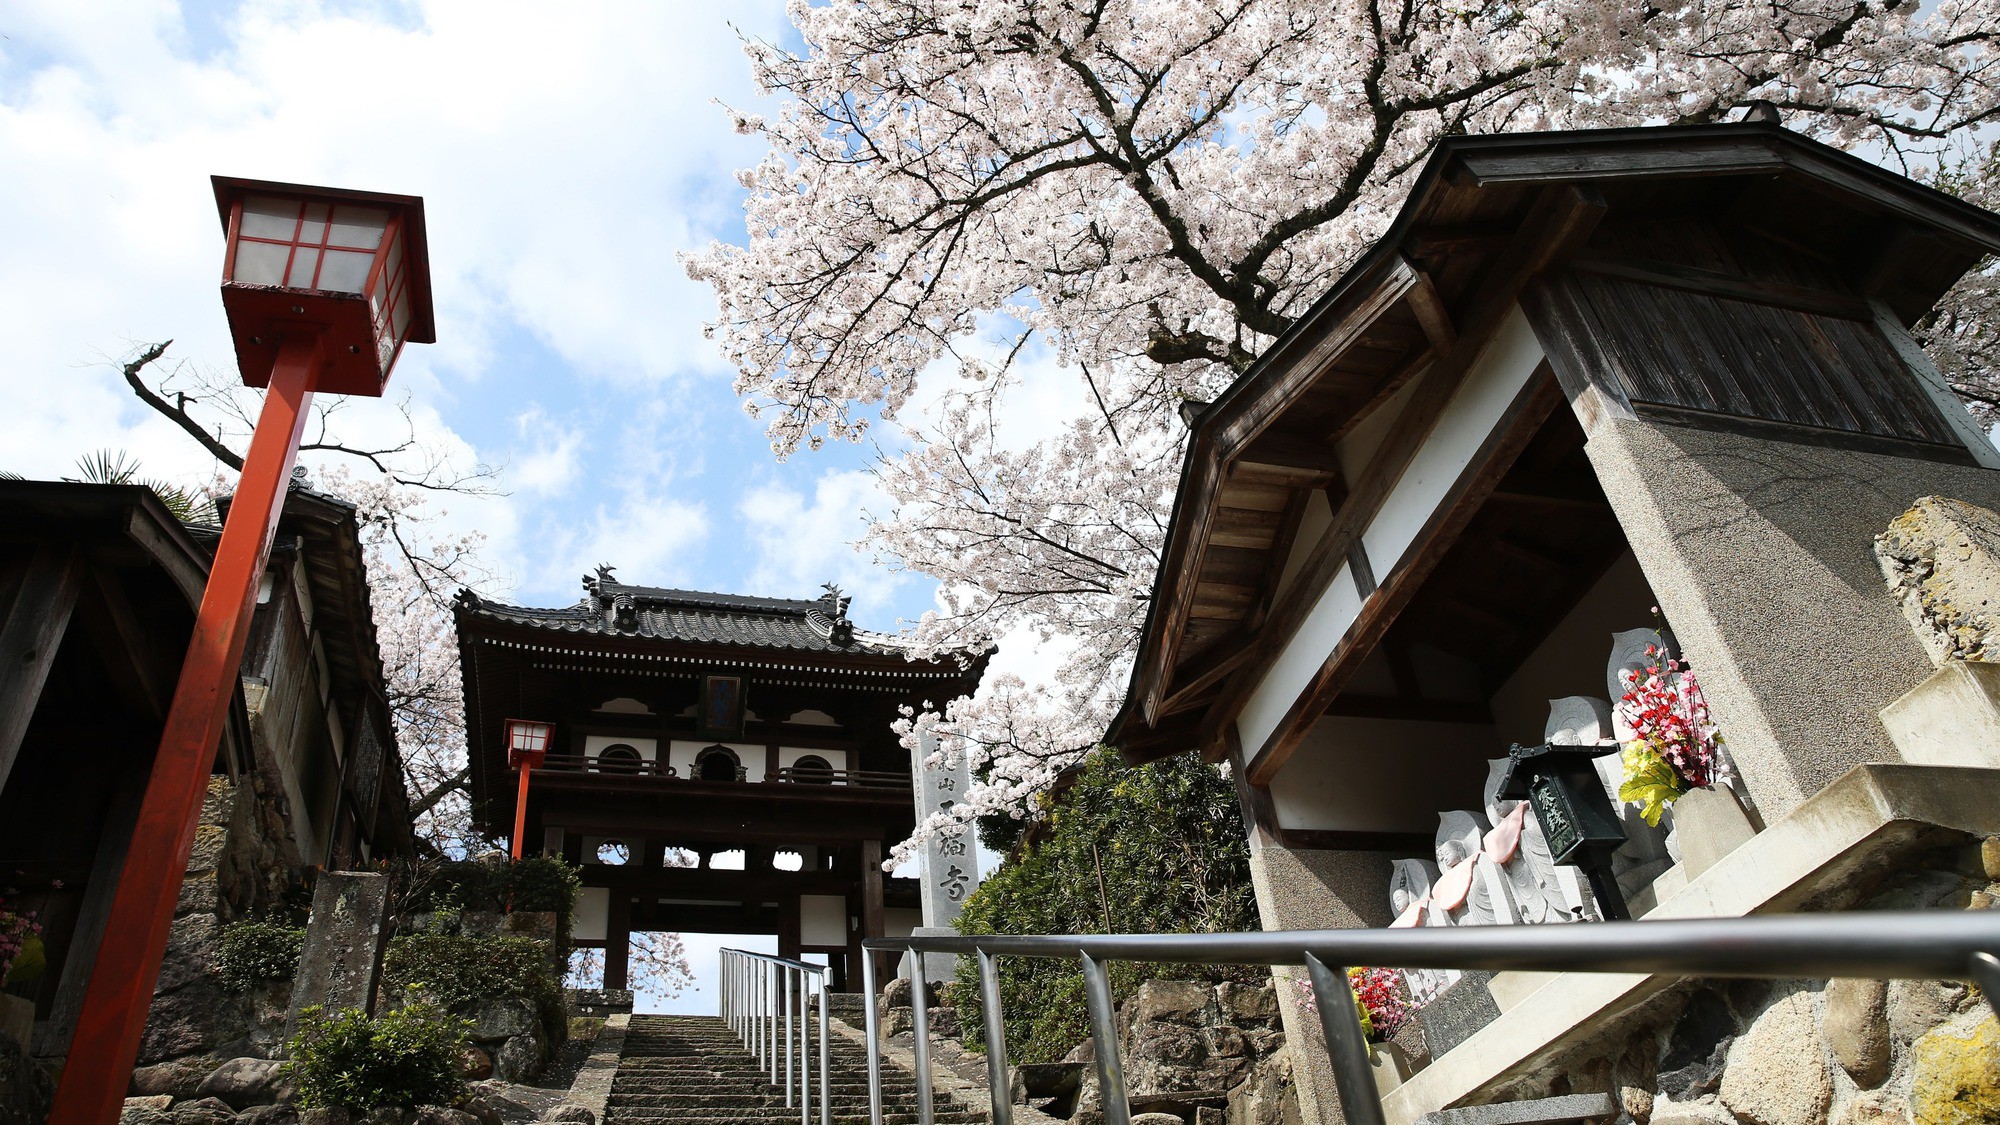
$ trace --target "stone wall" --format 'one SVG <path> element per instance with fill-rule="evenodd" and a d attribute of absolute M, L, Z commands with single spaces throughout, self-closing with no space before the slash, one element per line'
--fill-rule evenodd
<path fill-rule="evenodd" d="M 1473 1102 L 1500 1102 L 1578 1093 L 1612 1092 L 1638 1125 L 1956 1125 L 2000 1121 L 2000 1026 L 1978 991 L 1953 982 L 1696 981 L 1651 998 L 1608 1030 L 1533 1077 L 1482 1091 Z M 1993 909 L 2000 900 L 2000 837 L 1923 852 L 1864 890 L 1815 906 L 1828 909 Z"/>

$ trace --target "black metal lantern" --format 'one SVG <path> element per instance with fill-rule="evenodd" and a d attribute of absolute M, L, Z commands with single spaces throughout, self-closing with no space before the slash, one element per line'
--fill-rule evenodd
<path fill-rule="evenodd" d="M 1605 916 L 1616 919 L 1631 917 L 1611 870 L 1612 855 L 1628 841 L 1621 822 L 1604 789 L 1592 761 L 1618 750 L 1617 745 L 1563 745 L 1546 743 L 1527 747 L 1516 744 L 1509 748 L 1509 763 L 1499 786 L 1500 797 L 1528 801 L 1544 834 L 1555 862 L 1584 869 Z"/>

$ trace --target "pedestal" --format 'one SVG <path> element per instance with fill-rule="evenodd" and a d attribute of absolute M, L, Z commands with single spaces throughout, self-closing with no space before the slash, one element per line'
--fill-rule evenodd
<path fill-rule="evenodd" d="M 1917 686 L 1881 710 L 1880 717 L 1903 760 L 1914 764 L 1971 766 L 2000 769 L 2000 663 L 1955 660 L 1945 663 Z"/>

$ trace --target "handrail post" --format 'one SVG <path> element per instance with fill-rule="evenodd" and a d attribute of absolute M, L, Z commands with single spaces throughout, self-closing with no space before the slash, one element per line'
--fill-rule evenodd
<path fill-rule="evenodd" d="M 918 1099 L 918 1125 L 934 1125 L 934 1113 L 928 1043 L 928 1027 L 926 987 L 923 957 L 914 947 L 910 947 L 912 1012 L 914 1043 L 913 1059 Z M 1120 1121 L 1112 1125 L 1126 1125 Z"/>
<path fill-rule="evenodd" d="M 785 1104 L 788 1109 L 795 1104 L 793 1084 L 795 1057 L 794 1033 L 795 983 L 797 971 L 788 966 L 780 966 L 780 975 L 784 1004 L 783 1044 L 782 1049 L 784 1077 Z"/>
<path fill-rule="evenodd" d="M 780 1055 L 781 1049 L 779 1041 L 783 1028 L 782 968 L 767 961 L 770 1005 L 768 1064 L 770 1068 L 770 1084 L 779 1085 L 781 1069 Z"/>
<path fill-rule="evenodd" d="M 811 1125 L 811 1041 L 810 974 L 802 970 L 798 975 L 798 985 L 800 1020 L 800 1073 L 801 1125 Z"/>
<path fill-rule="evenodd" d="M 1313 988 L 1320 1022 L 1326 1040 L 1344 1118 L 1349 1125 L 1383 1125 L 1384 1119 L 1369 1059 L 1369 1049 L 1356 1012 L 1357 1002 L 1344 967 L 1331 968 L 1310 952 L 1304 958 Z"/>
<path fill-rule="evenodd" d="M 820 1009 L 819 1069 L 821 1125 L 831 1125 L 830 1099 L 830 997 L 828 976 L 822 974 L 819 979 Z"/>
<path fill-rule="evenodd" d="M 1012 1125 L 1011 1083 L 1008 1069 L 1003 1014 L 995 959 L 982 948 L 975 953 L 980 978 L 990 1100 L 990 1125 Z"/>
<path fill-rule="evenodd" d="M 2000 959 L 1992 952 L 1981 952 L 1973 955 L 1971 962 L 1971 973 L 1996 1016 L 2000 1016 Z"/>
<path fill-rule="evenodd" d="M 861 971 L 864 994 L 864 1027 L 866 1046 L 871 1125 L 883 1125 L 881 1066 L 880 1019 L 874 953 L 863 944 L 861 956 Z"/>
<path fill-rule="evenodd" d="M 1100 1097 L 1107 1125 L 1130 1125 L 1130 1107 L 1123 1079 L 1113 1007 L 1106 973 L 1101 963 L 1087 954 L 1081 954 L 1080 959 L 1085 982 L 1087 1003 L 1095 1058 L 1100 1080 Z"/>

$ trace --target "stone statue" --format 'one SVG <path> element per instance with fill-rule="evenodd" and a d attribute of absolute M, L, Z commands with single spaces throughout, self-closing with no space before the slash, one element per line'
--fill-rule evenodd
<path fill-rule="evenodd" d="M 1519 922 L 1534 924 L 1573 921 L 1579 916 L 1559 886 L 1561 872 L 1568 869 L 1557 867 L 1538 822 L 1524 801 L 1501 799 L 1498 794 L 1501 779 L 1510 762 L 1503 758 L 1490 761 L 1484 794 L 1486 814 L 1496 828 L 1485 837 L 1485 854 L 1503 875 Z"/>
<path fill-rule="evenodd" d="M 1673 837 L 1672 810 L 1665 812 L 1658 827 L 1646 825 L 1636 806 L 1623 803 L 1617 795 L 1624 775 L 1621 755 L 1613 753 L 1596 759 L 1594 764 L 1607 793 L 1617 810 L 1629 842 L 1613 856 L 1613 873 L 1628 898 L 1650 884 L 1656 877 L 1679 861 L 1677 842 Z M 1625 692 L 1622 673 L 1643 669 L 1648 663 L 1645 648 L 1664 642 L 1659 632 L 1653 629 L 1636 629 L 1612 634 L 1612 648 L 1607 667 L 1607 682 L 1612 688 L 1614 701 Z M 1616 703 L 1612 704 L 1614 738 L 1622 744 L 1636 736 L 1619 716 Z"/>
<path fill-rule="evenodd" d="M 1451 925 L 1447 912 L 1433 903 L 1431 891 L 1440 873 L 1436 865 L 1421 859 L 1393 860 L 1390 899 L 1397 916 L 1390 928 L 1426 926 L 1442 927 Z M 1460 974 L 1455 970 L 1405 969 L 1402 974 L 1414 1002 L 1421 1006 L 1459 978 Z"/>
<path fill-rule="evenodd" d="M 1507 893 L 1507 882 L 1494 863 L 1485 856 L 1483 840 L 1489 827 L 1478 814 L 1462 810 L 1440 813 L 1440 825 L 1436 837 L 1436 853 L 1441 872 L 1432 890 L 1434 904 L 1444 909 L 1452 925 L 1486 925 L 1514 922 L 1516 915 Z"/>
<path fill-rule="evenodd" d="M 1553 745 L 1593 745 L 1613 739 L 1612 710 L 1607 700 L 1584 696 L 1569 696 L 1550 700 L 1550 714 L 1545 726 L 1544 739 Z"/>
<path fill-rule="evenodd" d="M 1624 742 L 1634 737 L 1631 731 L 1617 716 L 1617 702 L 1628 690 L 1624 673 L 1639 671 L 1648 665 L 1646 647 L 1660 643 L 1658 631 L 1648 628 L 1612 633 L 1612 647 L 1607 666 L 1607 685 L 1613 713 L 1612 732 L 1617 741 Z"/>

